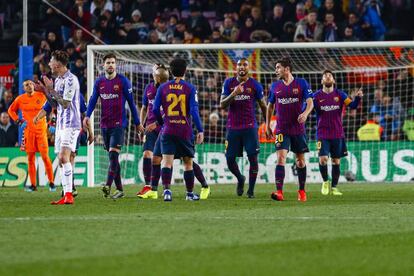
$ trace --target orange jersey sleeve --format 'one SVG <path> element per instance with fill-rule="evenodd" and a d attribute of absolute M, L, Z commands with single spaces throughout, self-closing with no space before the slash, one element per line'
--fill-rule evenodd
<path fill-rule="evenodd" d="M 12 111 L 17 115 L 17 110 L 19 109 L 21 110 L 23 119 L 27 122 L 27 129 L 34 131 L 40 130 L 44 132 L 47 128 L 46 118 L 41 119 L 36 125 L 33 122 L 34 117 L 41 111 L 46 101 L 46 98 L 44 94 L 40 92 L 35 92 L 30 96 L 27 94 L 23 94 L 16 98 L 17 103 L 15 108 L 16 109 Z"/>
<path fill-rule="evenodd" d="M 12 103 L 9 107 L 8 112 L 9 116 L 11 117 L 13 121 L 16 121 L 18 118 L 19 103 L 21 96 L 18 96 Z"/>

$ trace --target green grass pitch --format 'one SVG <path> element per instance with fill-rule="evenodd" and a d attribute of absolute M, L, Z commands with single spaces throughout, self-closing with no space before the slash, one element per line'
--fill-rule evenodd
<path fill-rule="evenodd" d="M 50 206 L 49 202 L 57 198 L 59 193 L 51 193 L 42 188 L 37 193 L 24 193 L 22 189 L 0 188 L 0 275 L 277 275 L 414 275 L 414 184 L 345 184 L 341 186 L 344 197 L 321 196 L 318 185 L 308 185 L 308 203 L 296 202 L 296 185 L 286 185 L 285 202 L 274 202 L 269 197 L 274 185 L 257 185 L 255 200 L 235 196 L 235 185 L 212 185 L 212 195 L 207 201 L 185 202 L 184 197 L 184 186 L 173 187 L 173 202 L 165 203 L 161 200 L 138 200 L 134 194 L 141 186 L 126 186 L 127 197 L 116 201 L 102 198 L 99 189 L 79 188 L 80 194 L 73 206 Z"/>

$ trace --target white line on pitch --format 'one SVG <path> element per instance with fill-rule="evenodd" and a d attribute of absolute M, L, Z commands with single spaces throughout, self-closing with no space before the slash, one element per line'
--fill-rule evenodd
<path fill-rule="evenodd" d="M 96 220 L 96 221 L 105 220 L 141 220 L 145 221 L 152 220 L 193 220 L 198 218 L 193 216 L 181 217 L 161 217 L 157 216 L 153 217 L 139 216 L 104 216 L 80 216 L 58 217 L 10 217 L 0 218 L 0 221 L 5 221 L 9 222 L 14 221 L 65 221 L 70 220 L 74 221 L 79 220 L 91 221 Z M 300 221 L 307 220 L 374 220 L 407 219 L 414 219 L 414 217 L 388 217 L 384 216 L 374 217 L 352 216 L 339 217 L 337 216 L 333 217 L 327 216 L 296 216 L 259 217 L 243 217 L 221 216 L 207 217 L 203 216 L 203 217 L 199 219 L 206 220 L 251 220 L 296 220 Z"/>

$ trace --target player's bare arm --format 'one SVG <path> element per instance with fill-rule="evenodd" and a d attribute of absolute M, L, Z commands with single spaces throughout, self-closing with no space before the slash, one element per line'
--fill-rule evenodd
<path fill-rule="evenodd" d="M 308 116 L 312 110 L 314 105 L 313 106 L 313 102 L 312 98 L 308 98 L 306 101 L 306 107 L 305 111 L 298 116 L 298 122 L 301 123 L 301 124 L 306 122 Z"/>
<path fill-rule="evenodd" d="M 47 93 L 46 92 L 46 88 L 40 80 L 36 81 L 38 82 L 34 82 L 34 90 L 37 91 L 41 92 L 46 96 L 47 100 L 52 106 L 52 107 L 56 107 L 57 106 L 57 102 Z"/>
<path fill-rule="evenodd" d="M 355 95 L 355 96 L 360 97 L 362 98 L 364 94 L 363 93 L 362 87 L 360 88 L 359 88 Z"/>
<path fill-rule="evenodd" d="M 225 108 L 229 106 L 236 96 L 244 92 L 243 84 L 246 82 L 242 82 L 237 86 L 235 87 L 229 96 L 221 96 L 220 103 L 221 108 Z"/>
<path fill-rule="evenodd" d="M 270 103 L 267 104 L 266 113 L 266 135 L 267 139 L 271 139 L 274 138 L 274 135 L 270 126 L 271 120 L 272 115 L 274 111 L 274 104 Z"/>
<path fill-rule="evenodd" d="M 267 108 L 265 100 L 263 98 L 259 100 L 258 99 L 258 103 L 264 117 L 265 122 L 267 117 L 268 117 L 267 114 Z"/>
<path fill-rule="evenodd" d="M 196 140 L 196 144 L 202 144 L 204 140 L 204 134 L 203 132 L 199 132 L 198 134 L 197 132 Z"/>
<path fill-rule="evenodd" d="M 142 105 L 140 112 L 140 120 L 141 122 L 145 122 L 147 115 L 148 111 L 148 107 L 146 105 Z"/>
<path fill-rule="evenodd" d="M 41 88 L 42 88 L 41 91 L 43 91 L 47 98 L 51 97 L 50 98 L 55 101 L 59 104 L 65 109 L 68 108 L 71 102 L 63 99 L 63 96 L 56 92 L 53 87 L 53 81 L 46 76 L 43 76 L 42 80 L 43 78 L 44 85 L 40 83 L 38 83 Z"/>
<path fill-rule="evenodd" d="M 149 132 L 153 131 L 158 127 L 158 123 L 156 122 L 152 122 L 154 123 L 149 124 L 145 127 L 145 131 Z"/>
<path fill-rule="evenodd" d="M 90 120 L 87 121 L 85 126 L 85 119 L 84 122 L 84 128 L 87 133 L 88 137 L 88 144 L 91 145 L 94 141 L 94 136 L 90 122 Z"/>

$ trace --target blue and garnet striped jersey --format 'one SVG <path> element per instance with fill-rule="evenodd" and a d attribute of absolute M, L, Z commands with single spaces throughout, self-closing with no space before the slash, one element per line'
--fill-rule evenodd
<path fill-rule="evenodd" d="M 234 97 L 234 100 L 230 104 L 228 110 L 228 115 L 226 127 L 228 129 L 239 130 L 243 129 L 256 128 L 257 124 L 255 112 L 256 108 L 256 101 L 263 99 L 263 88 L 261 84 L 253 78 L 250 77 L 243 85 L 244 91 L 238 95 Z M 225 80 L 223 85 L 222 92 L 222 96 L 229 96 L 232 92 L 240 83 L 236 77 L 232 77 Z"/>
<path fill-rule="evenodd" d="M 344 133 L 342 121 L 342 115 L 343 107 L 348 105 L 352 108 L 357 108 L 361 97 L 355 97 L 354 101 L 344 92 L 335 88 L 332 92 L 326 93 L 321 90 L 319 90 L 313 94 L 314 107 L 317 117 L 317 139 L 334 139 L 345 138 Z"/>
<path fill-rule="evenodd" d="M 153 111 L 153 106 L 155 99 L 157 91 L 157 87 L 156 87 L 155 83 L 152 82 L 146 86 L 143 95 L 142 104 L 147 107 L 147 114 L 145 124 L 146 126 L 157 121 L 157 119 Z M 160 131 L 160 127 L 157 127 L 156 131 Z M 161 109 L 162 114 L 163 116 L 163 113 Z"/>
<path fill-rule="evenodd" d="M 193 85 L 181 79 L 177 79 L 164 83 L 158 88 L 153 107 L 153 111 L 159 124 L 163 126 L 161 130 L 161 134 L 167 134 L 177 136 L 188 140 L 192 139 L 193 131 L 191 119 L 192 118 L 197 128 L 198 132 L 203 132 L 201 121 L 198 108 L 197 91 Z M 164 112 L 164 117 L 162 117 L 161 110 L 161 106 Z"/>
<path fill-rule="evenodd" d="M 298 121 L 298 117 L 304 110 L 306 100 L 311 97 L 312 92 L 307 81 L 301 78 L 295 78 L 288 86 L 281 80 L 272 83 L 269 93 L 269 97 L 268 101 L 275 106 L 277 117 L 277 121 L 275 133 L 277 134 L 294 135 L 300 135 L 305 134 L 305 128 L 304 123 L 300 124 Z"/>
<path fill-rule="evenodd" d="M 128 123 L 126 113 L 125 103 L 127 100 L 135 125 L 139 125 L 140 123 L 137 110 L 132 95 L 132 89 L 130 81 L 124 76 L 120 74 L 116 74 L 116 77 L 110 80 L 104 76 L 97 79 L 95 82 L 92 95 L 89 101 L 86 116 L 90 117 L 96 105 L 98 98 L 101 100 L 101 119 L 100 124 L 101 128 L 126 127 Z"/>

